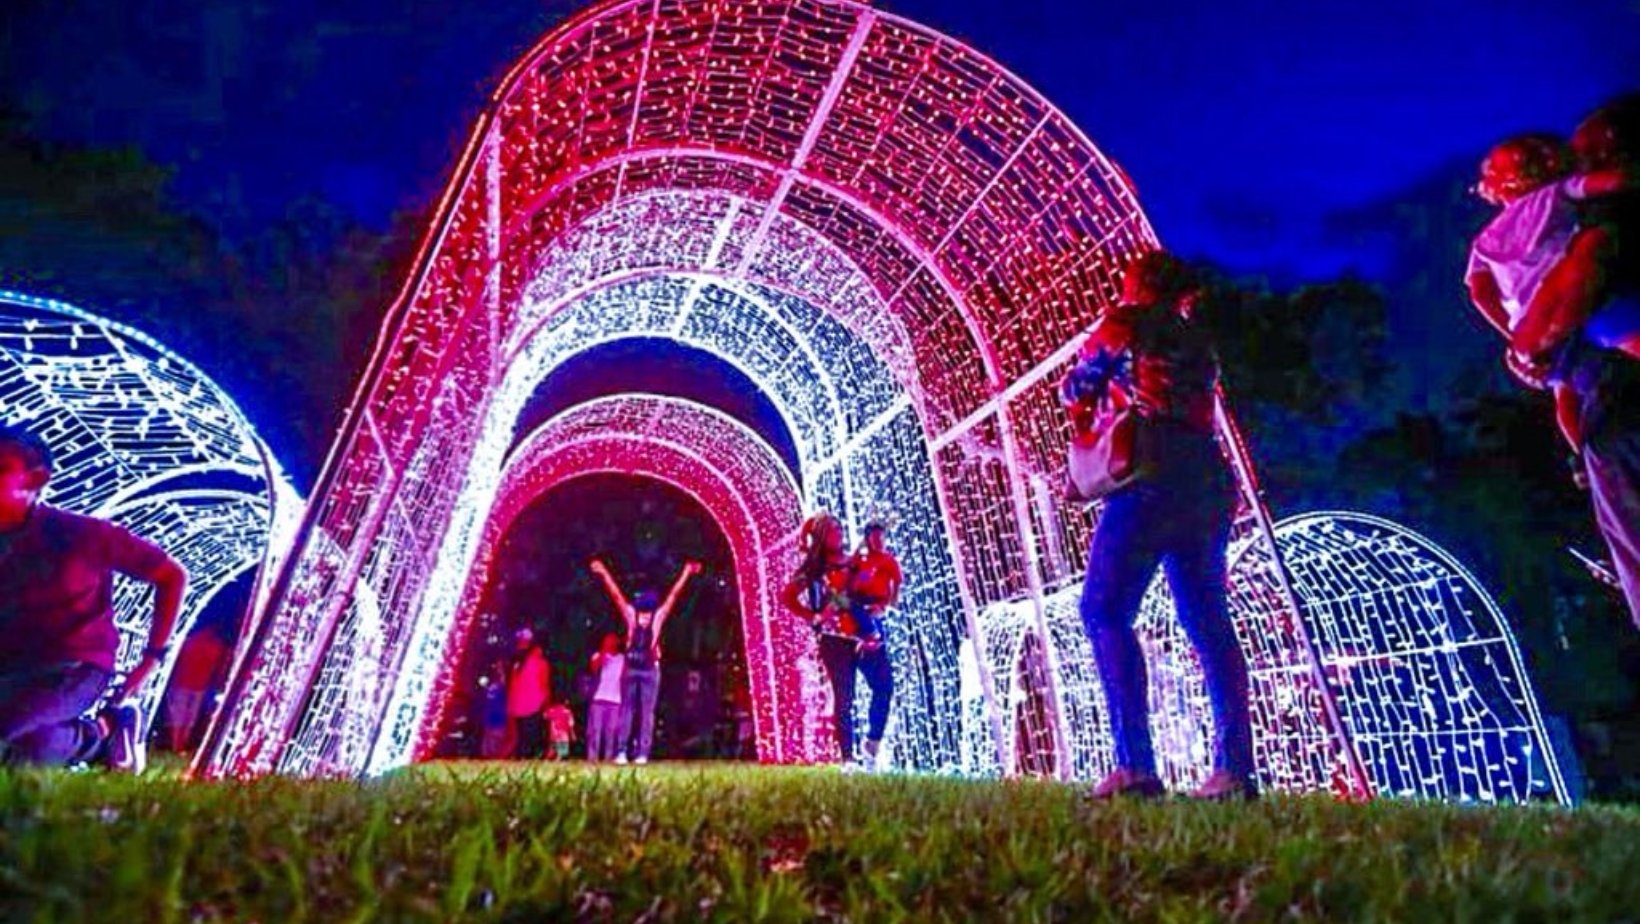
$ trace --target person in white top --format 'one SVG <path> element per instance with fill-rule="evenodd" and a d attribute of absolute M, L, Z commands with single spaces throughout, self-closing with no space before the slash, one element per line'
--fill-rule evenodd
<path fill-rule="evenodd" d="M 622 692 L 625 657 L 621 650 L 620 636 L 609 632 L 603 637 L 599 650 L 592 656 L 590 668 L 596 678 L 596 686 L 588 712 L 587 729 L 587 753 L 589 762 L 601 762 L 614 759 L 620 751 Z"/>
<path fill-rule="evenodd" d="M 1622 193 L 1629 185 L 1623 172 L 1615 170 L 1570 174 L 1570 155 L 1558 139 L 1543 135 L 1525 135 L 1497 144 L 1483 162 L 1477 193 L 1501 209 L 1473 241 L 1465 281 L 1475 307 L 1511 344 L 1511 367 L 1548 366 L 1547 380 L 1555 392 L 1557 425 L 1574 449 L 1581 448 L 1580 408 L 1574 391 L 1564 382 L 1566 360 L 1521 355 L 1521 345 L 1541 339 L 1540 327 L 1555 325 L 1583 329 L 1587 342 L 1640 357 L 1640 316 L 1629 306 L 1612 305 L 1596 312 L 1600 300 L 1593 282 L 1579 280 L 1574 283 L 1589 294 L 1580 299 L 1565 299 L 1565 293 L 1550 293 L 1560 318 L 1534 306 L 1557 265 L 1565 259 L 1581 229 L 1579 213 L 1584 200 Z"/>
<path fill-rule="evenodd" d="M 629 755 L 636 764 L 647 763 L 653 739 L 654 715 L 660 679 L 660 642 L 665 624 L 672 613 L 684 588 L 701 569 L 701 564 L 688 560 L 662 602 L 652 591 L 644 591 L 629 600 L 616 582 L 604 561 L 594 558 L 588 567 L 598 576 L 624 622 L 626 630 L 626 660 L 622 696 L 624 720 L 617 763 L 624 763 Z M 631 751 L 627 750 L 626 743 L 635 725 L 636 734 Z"/>

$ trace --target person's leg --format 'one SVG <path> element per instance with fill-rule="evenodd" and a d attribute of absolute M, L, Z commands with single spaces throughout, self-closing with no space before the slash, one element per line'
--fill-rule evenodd
<path fill-rule="evenodd" d="M 1247 665 L 1227 608 L 1225 559 L 1230 521 L 1230 510 L 1221 507 L 1174 520 L 1179 524 L 1163 560 L 1180 623 L 1198 653 L 1213 714 L 1215 728 L 1213 768 L 1251 786 L 1254 773 Z"/>
<path fill-rule="evenodd" d="M 179 754 L 184 753 L 191 742 L 193 728 L 197 721 L 205 695 L 205 691 L 180 688 L 174 688 L 167 692 L 165 703 L 171 752 Z"/>
<path fill-rule="evenodd" d="M 658 697 L 660 675 L 659 668 L 646 671 L 639 672 L 640 681 L 638 687 L 639 700 L 637 707 L 639 714 L 635 759 L 647 762 L 652 748 L 655 710 Z"/>
<path fill-rule="evenodd" d="M 1139 605 L 1158 564 L 1159 552 L 1151 532 L 1154 526 L 1145 521 L 1157 505 L 1144 486 L 1122 490 L 1106 500 L 1092 539 L 1079 611 L 1092 647 L 1110 718 L 1116 768 L 1149 777 L 1155 775 L 1155 762 L 1149 726 L 1147 671 L 1133 625 Z"/>
<path fill-rule="evenodd" d="M 87 665 L 64 665 L 8 676 L 2 684 L 4 695 L 0 697 L 0 762 L 41 765 L 60 765 L 91 758 L 102 744 L 102 734 L 95 722 L 84 717 L 106 690 L 110 677 L 109 673 Z"/>
<path fill-rule="evenodd" d="M 616 750 L 617 761 L 623 762 L 633 753 L 632 744 L 633 727 L 638 704 L 639 688 L 638 672 L 628 666 L 622 676 L 622 698 L 620 708 L 620 717 L 617 723 Z"/>
<path fill-rule="evenodd" d="M 519 733 L 516 756 L 521 759 L 534 759 L 543 757 L 546 743 L 545 720 L 540 714 L 517 718 Z"/>
<path fill-rule="evenodd" d="M 819 643 L 820 656 L 833 690 L 834 702 L 835 732 L 842 762 L 847 763 L 853 759 L 853 706 L 855 686 L 855 663 L 857 655 L 855 644 L 851 640 L 830 636 L 821 636 Z"/>
<path fill-rule="evenodd" d="M 878 746 L 883 738 L 891 706 L 894 685 L 891 664 L 885 644 L 870 651 L 862 653 L 858 660 L 858 669 L 865 678 L 871 694 L 871 701 L 868 714 L 868 736 L 867 747 L 869 755 L 874 758 Z"/>
<path fill-rule="evenodd" d="M 1614 420 L 1590 441 L 1583 454 L 1591 500 L 1598 526 L 1608 546 L 1632 620 L 1640 629 L 1640 427 L 1623 425 Z"/>
<path fill-rule="evenodd" d="M 603 746 L 605 717 L 608 703 L 593 701 L 588 708 L 586 734 L 587 748 L 586 759 L 590 762 L 600 762 L 603 758 Z"/>

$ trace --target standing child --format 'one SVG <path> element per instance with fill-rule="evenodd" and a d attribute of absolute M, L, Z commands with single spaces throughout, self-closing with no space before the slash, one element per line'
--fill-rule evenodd
<path fill-rule="evenodd" d="M 621 638 L 614 633 L 608 633 L 602 639 L 599 651 L 593 655 L 590 667 L 597 684 L 589 707 L 587 725 L 587 755 L 589 761 L 600 762 L 611 760 L 619 753 L 622 709 L 622 691 L 625 657 L 621 650 Z"/>
<path fill-rule="evenodd" d="M 569 707 L 561 702 L 555 702 L 547 707 L 544 716 L 548 729 L 550 748 L 546 755 L 549 760 L 564 760 L 568 758 L 575 731 L 575 726 L 573 714 Z"/>

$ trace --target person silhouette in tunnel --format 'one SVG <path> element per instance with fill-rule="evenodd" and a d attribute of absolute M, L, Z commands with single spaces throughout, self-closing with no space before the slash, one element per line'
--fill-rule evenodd
<path fill-rule="evenodd" d="M 687 561 L 662 602 L 653 591 L 644 591 L 629 599 L 615 580 L 606 564 L 595 557 L 589 565 L 591 571 L 598 577 L 625 624 L 626 649 L 621 701 L 623 718 L 620 724 L 620 751 L 615 762 L 648 763 L 653 740 L 654 714 L 660 679 L 660 639 L 666 622 L 674 611 L 682 592 L 692 578 L 701 572 L 701 564 L 692 560 Z"/>

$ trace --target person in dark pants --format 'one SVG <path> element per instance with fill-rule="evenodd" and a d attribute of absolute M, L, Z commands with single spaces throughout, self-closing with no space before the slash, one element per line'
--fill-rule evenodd
<path fill-rule="evenodd" d="M 507 690 L 507 714 L 516 734 L 513 756 L 519 759 L 542 758 L 546 747 L 546 722 L 543 714 L 550 697 L 550 667 L 539 645 L 535 643 L 532 630 L 524 626 L 515 632 L 515 649 L 508 667 Z"/>
<path fill-rule="evenodd" d="M 622 718 L 620 725 L 618 764 L 631 762 L 642 765 L 648 762 L 653 742 L 654 718 L 660 683 L 660 639 L 666 623 L 674 611 L 682 592 L 692 578 L 701 571 L 701 564 L 691 560 L 686 562 L 664 600 L 660 601 L 652 591 L 644 591 L 629 601 L 602 560 L 594 558 L 589 567 L 599 578 L 625 623 L 627 641 L 622 689 Z"/>
<path fill-rule="evenodd" d="M 72 514 L 39 502 L 52 473 L 53 459 L 48 445 L 25 431 L 0 425 L 0 762 L 11 764 L 62 765 L 103 758 L 112 768 L 140 774 L 146 759 L 143 724 L 135 706 L 126 703 L 166 654 L 188 580 L 182 567 L 163 550 L 112 523 Z M 117 572 L 151 584 L 156 591 L 149 641 L 141 660 L 114 696 L 114 707 L 95 720 L 85 716 L 106 693 L 114 671 L 119 638 L 113 611 L 113 575 Z"/>
<path fill-rule="evenodd" d="M 1169 253 L 1151 252 L 1134 261 L 1124 276 L 1124 303 L 1106 312 L 1091 331 L 1081 353 L 1085 362 L 1105 363 L 1114 356 L 1129 373 L 1108 379 L 1103 396 L 1076 395 L 1069 408 L 1076 428 L 1093 427 L 1099 399 L 1135 407 L 1142 418 L 1141 448 L 1148 474 L 1106 497 L 1092 540 L 1080 609 L 1104 690 L 1115 744 L 1114 771 L 1091 792 L 1097 798 L 1161 795 L 1149 725 L 1146 665 L 1133 627 L 1143 596 L 1159 564 L 1171 587 L 1180 624 L 1199 653 L 1214 717 L 1213 773 L 1195 795 L 1204 798 L 1253 798 L 1256 794 L 1248 702 L 1247 666 L 1228 614 L 1225 583 L 1226 548 L 1234 503 L 1233 479 L 1214 438 L 1214 391 L 1219 370 L 1208 334 L 1188 319 L 1196 288 L 1190 270 Z"/>
<path fill-rule="evenodd" d="M 785 587 L 780 597 L 787 609 L 811 624 L 818 634 L 819 657 L 834 691 L 835 732 L 843 766 L 855 767 L 853 712 L 857 673 L 864 676 L 872 694 L 864 756 L 874 762 L 886 725 L 893 689 L 892 669 L 880 632 L 875 639 L 862 638 L 862 619 L 850 597 L 855 572 L 846 548 L 842 523 L 828 514 L 817 514 L 804 523 L 799 546 L 804 558 L 794 578 Z M 896 580 L 893 593 L 899 592 Z"/>

